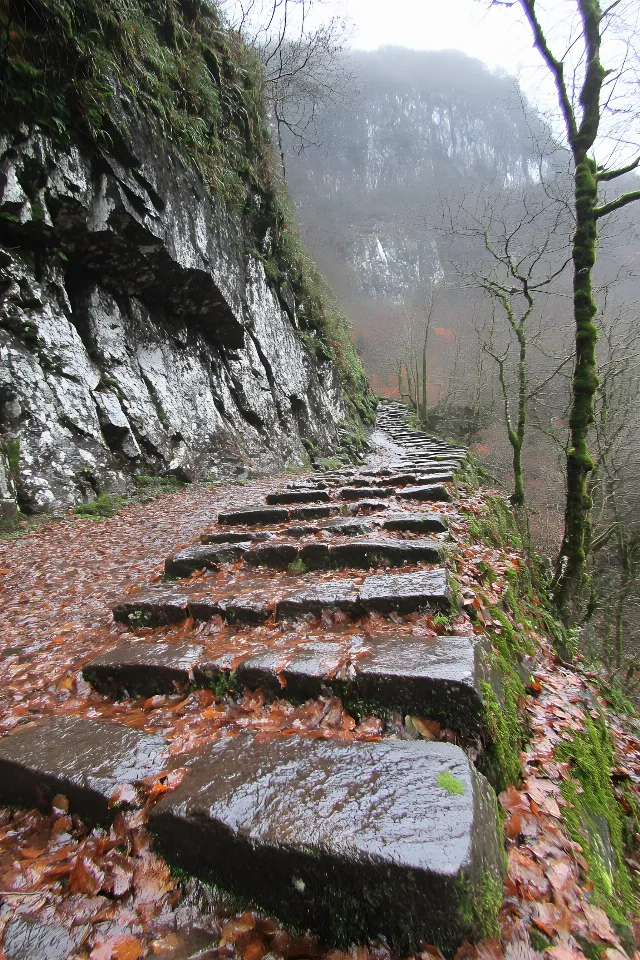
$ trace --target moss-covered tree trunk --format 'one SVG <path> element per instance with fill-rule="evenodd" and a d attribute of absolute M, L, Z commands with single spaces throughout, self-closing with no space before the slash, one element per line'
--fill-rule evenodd
<path fill-rule="evenodd" d="M 594 420 L 596 391 L 598 386 L 596 353 L 597 329 L 594 320 L 597 311 L 592 292 L 592 273 L 596 258 L 597 227 L 598 219 L 640 198 L 640 191 L 632 191 L 598 207 L 598 185 L 625 175 L 640 166 L 640 156 L 617 170 L 600 169 L 590 155 L 596 142 L 602 113 L 601 97 L 604 78 L 617 70 L 605 70 L 600 60 L 602 20 L 618 5 L 613 4 L 603 13 L 599 0 L 577 0 L 580 22 L 580 37 L 584 50 L 584 75 L 577 91 L 566 80 L 564 57 L 558 58 L 553 54 L 537 13 L 536 0 L 520 0 L 533 34 L 535 44 L 553 77 L 574 165 L 575 205 L 575 231 L 573 237 L 573 309 L 575 324 L 575 357 L 570 416 L 570 440 L 567 455 L 567 475 L 564 536 L 558 559 L 554 584 L 554 595 L 562 620 L 568 625 L 576 623 L 581 615 L 587 559 L 591 544 L 590 499 L 587 480 L 594 464 L 588 449 L 589 429 Z M 623 62 L 618 72 L 625 70 Z"/>
<path fill-rule="evenodd" d="M 588 449 L 589 429 L 594 420 L 595 398 L 598 386 L 596 351 L 598 332 L 594 320 L 597 310 L 592 291 L 592 272 L 596 260 L 597 218 L 596 214 L 598 191 L 595 162 L 584 153 L 576 157 L 575 176 L 575 199 L 576 227 L 573 238 L 573 303 L 575 326 L 575 357 L 569 425 L 570 437 L 566 461 L 566 485 L 565 528 L 556 577 L 556 601 L 564 621 L 568 624 L 576 619 L 581 606 L 586 560 L 589 552 L 591 535 L 590 514 L 592 503 L 588 488 L 588 478 L 594 464 Z"/>
<path fill-rule="evenodd" d="M 428 416 L 427 387 L 427 348 L 426 335 L 422 353 L 422 374 L 421 397 L 421 403 L 420 418 L 423 425 L 427 424 Z"/>

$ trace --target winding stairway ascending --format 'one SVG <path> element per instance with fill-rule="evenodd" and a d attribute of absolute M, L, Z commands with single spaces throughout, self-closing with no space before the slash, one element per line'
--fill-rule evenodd
<path fill-rule="evenodd" d="M 446 565 L 447 523 L 438 506 L 455 498 L 452 482 L 466 452 L 407 428 L 405 408 L 397 403 L 380 404 L 371 462 L 360 470 L 323 471 L 315 481 L 291 482 L 266 497 L 267 503 L 218 515 L 218 524 L 195 545 L 166 558 L 166 583 L 130 594 L 113 609 L 115 619 L 128 625 L 149 627 L 221 617 L 228 645 L 217 654 L 194 638 L 126 641 L 85 666 L 84 677 L 107 696 L 171 693 L 188 686 L 261 688 L 267 696 L 301 699 L 327 693 L 388 718 L 399 715 L 435 721 L 454 732 L 456 743 L 406 739 L 396 723 L 387 724 L 385 736 L 351 742 L 300 735 L 264 737 L 249 731 L 215 741 L 200 754 L 182 759 L 189 769 L 181 784 L 151 811 L 150 827 L 167 859 L 298 927 L 309 927 L 329 943 L 383 935 L 400 951 L 428 941 L 451 951 L 461 940 L 485 936 L 504 868 L 494 791 L 474 763 L 491 745 L 481 693 L 492 680 L 481 638 L 408 629 L 402 617 L 416 611 L 451 614 L 453 599 Z M 0 741 L 0 802 L 19 805 L 40 803 L 45 794 L 66 793 L 74 811 L 94 822 L 106 823 L 114 787 L 161 771 L 166 761 L 164 738 L 124 726 L 59 716 Z M 234 630 L 268 623 L 295 624 L 296 644 L 256 647 L 244 656 L 229 656 L 228 641 Z M 213 577 L 190 576 L 201 569 L 223 573 L 219 587 Z M 392 571 L 367 574 L 367 567 Z"/>

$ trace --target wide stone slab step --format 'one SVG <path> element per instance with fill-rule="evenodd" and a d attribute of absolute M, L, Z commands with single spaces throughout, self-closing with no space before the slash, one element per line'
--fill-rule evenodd
<path fill-rule="evenodd" d="M 385 498 L 393 496 L 395 492 L 394 487 L 366 486 L 354 486 L 350 487 L 344 487 L 339 490 L 338 495 L 341 500 L 354 501 L 369 497 L 378 498 Z"/>
<path fill-rule="evenodd" d="M 267 740 L 245 733 L 215 744 L 193 763 L 180 786 L 157 804 L 150 815 L 150 828 L 168 859 L 255 904 L 270 914 L 317 933 L 326 943 L 347 943 L 384 935 L 397 951 L 413 951 L 422 940 L 453 952 L 462 939 L 478 940 L 488 933 L 487 925 L 495 920 L 487 900 L 487 889 L 501 887 L 503 856 L 497 828 L 496 802 L 489 786 L 460 749 L 449 744 L 385 740 L 349 743 L 293 737 Z"/>
<path fill-rule="evenodd" d="M 187 577 L 194 571 L 204 569 L 219 570 L 221 565 L 234 562 L 243 556 L 252 546 L 252 541 L 239 541 L 241 542 L 191 546 L 183 549 L 168 557 L 165 561 L 165 576 L 170 577 Z"/>
<path fill-rule="evenodd" d="M 200 537 L 200 543 L 205 544 L 237 543 L 254 542 L 261 542 L 270 539 L 275 535 L 271 532 L 261 531 L 224 531 L 204 534 Z"/>
<path fill-rule="evenodd" d="M 130 696 L 146 696 L 174 692 L 187 686 L 194 681 L 193 671 L 202 658 L 203 647 L 193 644 L 127 642 L 119 645 L 114 649 L 103 654 L 83 667 L 82 674 L 85 680 L 101 692 L 109 695 L 126 694 Z"/>
<path fill-rule="evenodd" d="M 431 484 L 422 486 L 406 487 L 399 490 L 397 494 L 400 499 L 408 499 L 425 502 L 431 501 L 436 502 L 451 502 L 452 498 L 448 490 L 440 484 Z"/>
<path fill-rule="evenodd" d="M 362 647 L 345 654 L 343 646 L 335 641 L 315 641 L 290 655 L 271 649 L 246 658 L 235 670 L 238 683 L 251 689 L 260 688 L 269 695 L 303 699 L 312 698 L 327 690 L 344 699 L 366 702 L 368 711 L 376 713 L 392 710 L 434 720 L 466 737 L 488 738 L 481 688 L 482 682 L 491 680 L 483 644 L 474 637 L 443 636 L 426 639 L 396 636 L 391 633 L 367 635 Z M 196 684 L 206 686 L 226 671 L 216 659 L 198 663 L 194 673 Z"/>
<path fill-rule="evenodd" d="M 218 524 L 225 525 L 260 525 L 284 523 L 289 519 L 289 510 L 284 507 L 258 505 L 219 513 L 217 519 Z"/>
<path fill-rule="evenodd" d="M 323 610 L 340 611 L 357 616 L 368 610 L 387 612 L 409 613 L 423 609 L 449 610 L 451 600 L 446 569 L 439 569 L 408 574 L 371 576 L 366 578 L 360 588 L 350 581 L 332 581 L 315 585 L 288 595 L 277 603 L 275 615 L 277 620 L 293 619 L 309 614 L 320 615 Z"/>
<path fill-rule="evenodd" d="M 489 741 L 482 695 L 482 682 L 492 682 L 483 641 L 473 636 L 443 636 L 419 638 L 389 632 L 370 634 L 347 650 L 340 639 L 312 640 L 303 647 L 289 651 L 271 648 L 248 656 L 238 664 L 237 652 L 225 652 L 217 656 L 204 653 L 203 648 L 193 645 L 139 642 L 122 644 L 83 667 L 83 677 L 102 693 L 113 696 L 147 696 L 184 690 L 188 685 L 210 687 L 223 678 L 230 682 L 231 666 L 239 687 L 260 688 L 269 696 L 302 699 L 315 698 L 326 691 L 345 700 L 366 703 L 368 712 L 379 714 L 395 711 L 433 720 L 467 738 L 481 738 L 484 743 Z"/>
<path fill-rule="evenodd" d="M 445 567 L 404 574 L 389 574 L 366 577 L 360 586 L 349 580 L 332 580 L 316 583 L 274 596 L 274 591 L 266 581 L 263 588 L 239 590 L 232 596 L 217 595 L 214 588 L 209 595 L 198 587 L 198 594 L 190 594 L 189 584 L 176 591 L 166 588 L 151 587 L 131 595 L 113 607 L 113 619 L 130 627 L 159 626 L 182 622 L 190 615 L 196 620 L 207 620 L 217 615 L 230 623 L 261 624 L 274 615 L 276 620 L 300 618 L 307 615 L 320 616 L 324 610 L 360 616 L 368 610 L 405 613 L 428 609 L 448 612 L 452 603 Z"/>
<path fill-rule="evenodd" d="M 435 563 L 442 559 L 442 547 L 432 540 L 416 540 L 406 541 L 377 538 L 369 538 L 338 543 L 315 540 L 310 543 L 301 545 L 296 542 L 280 541 L 253 545 L 244 555 L 245 563 L 257 566 L 268 566 L 285 569 L 298 560 L 308 569 L 368 568 L 383 565 L 399 566 L 424 562 Z"/>
<path fill-rule="evenodd" d="M 327 503 L 309 504 L 288 508 L 284 506 L 253 506 L 219 513 L 217 519 L 218 525 L 244 525 L 248 526 L 261 525 L 282 524 L 290 521 L 297 521 L 327 518 L 337 513 L 339 509 L 337 505 Z"/>
<path fill-rule="evenodd" d="M 117 812 L 109 806 L 117 788 L 160 773 L 164 765 L 167 745 L 162 737 L 144 733 L 128 727 L 74 717 L 54 717 L 39 724 L 20 729 L 0 740 L 0 805 L 12 806 L 43 807 L 57 794 L 64 794 L 69 800 L 71 813 L 76 813 L 91 822 L 105 822 Z"/>
<path fill-rule="evenodd" d="M 420 532 L 443 533 L 447 531 L 448 527 L 446 519 L 437 513 L 410 513 L 409 512 L 392 514 L 383 520 L 383 528 L 390 531 L 413 532 Z"/>
<path fill-rule="evenodd" d="M 330 496 L 326 489 L 317 489 L 292 490 L 270 493 L 265 498 L 265 502 L 270 505 L 303 504 L 309 503 L 330 502 Z"/>

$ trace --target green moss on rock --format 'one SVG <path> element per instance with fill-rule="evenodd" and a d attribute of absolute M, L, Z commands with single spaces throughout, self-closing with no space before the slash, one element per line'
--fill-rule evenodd
<path fill-rule="evenodd" d="M 294 304 L 298 328 L 313 344 L 317 361 L 334 360 L 347 398 L 347 417 L 372 422 L 376 404 L 355 349 L 350 325 L 299 238 L 290 201 L 280 175 L 265 107 L 264 72 L 255 55 L 245 47 L 237 33 L 226 28 L 213 0 L 123 0 L 10 0 L 0 6 L 0 127 L 19 137 L 25 126 L 38 125 L 64 149 L 80 139 L 103 154 L 112 152 L 129 165 L 132 128 L 150 126 L 162 146 L 199 174 L 208 190 L 243 219 L 246 254 L 260 257 L 269 280 L 290 313 Z M 23 186 L 33 203 L 38 203 L 36 183 Z"/>
<path fill-rule="evenodd" d="M 634 830 L 638 830 L 638 803 L 632 798 L 627 801 L 634 812 L 631 818 L 635 825 L 630 825 L 614 793 L 611 777 L 614 757 L 610 736 L 603 718 L 594 721 L 587 716 L 584 730 L 575 732 L 570 739 L 564 740 L 555 748 L 554 758 L 571 765 L 571 776 L 561 784 L 562 794 L 567 803 L 563 810 L 563 818 L 573 838 L 581 845 L 588 868 L 588 878 L 594 885 L 592 899 L 603 907 L 615 922 L 624 924 L 627 914 L 633 911 L 640 893 L 638 878 L 632 878 L 624 858 Z"/>

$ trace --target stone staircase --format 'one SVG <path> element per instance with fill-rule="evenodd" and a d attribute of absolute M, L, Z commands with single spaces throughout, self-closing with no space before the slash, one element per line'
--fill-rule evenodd
<path fill-rule="evenodd" d="M 445 632 L 457 601 L 447 568 L 448 516 L 455 508 L 454 479 L 466 452 L 408 428 L 406 407 L 389 401 L 380 404 L 371 457 L 362 470 L 319 471 L 316 479 L 286 483 L 259 504 L 222 513 L 200 543 L 177 551 L 165 561 L 165 582 L 131 592 L 113 608 L 114 619 L 128 627 L 165 628 L 124 642 L 85 665 L 84 678 L 106 697 L 152 696 L 201 686 L 217 692 L 259 687 L 267 697 L 302 700 L 328 694 L 341 698 L 347 709 L 384 718 L 384 734 L 353 742 L 306 735 L 266 736 L 250 731 L 218 740 L 196 756 L 177 757 L 189 769 L 180 786 L 152 809 L 149 826 L 167 860 L 299 928 L 309 928 L 330 944 L 384 935 L 396 950 L 411 950 L 426 940 L 450 952 L 463 940 L 486 936 L 501 884 L 503 857 L 494 791 L 480 771 L 491 740 L 483 692 L 496 687 L 482 638 L 422 630 L 419 617 L 437 617 Z M 161 735 L 89 719 L 56 717 L 0 740 L 0 803 L 33 806 L 60 792 L 68 795 L 73 810 L 95 824 L 108 821 L 114 788 L 160 773 L 168 761 Z M 203 641 L 198 626 L 209 620 L 218 624 L 219 649 Z M 279 646 L 259 641 L 264 624 L 282 625 Z M 237 630 L 257 632 L 253 647 L 233 648 Z M 446 731 L 449 742 L 428 738 L 434 727 Z M 168 625 L 179 625 L 179 640 L 172 640 Z"/>

